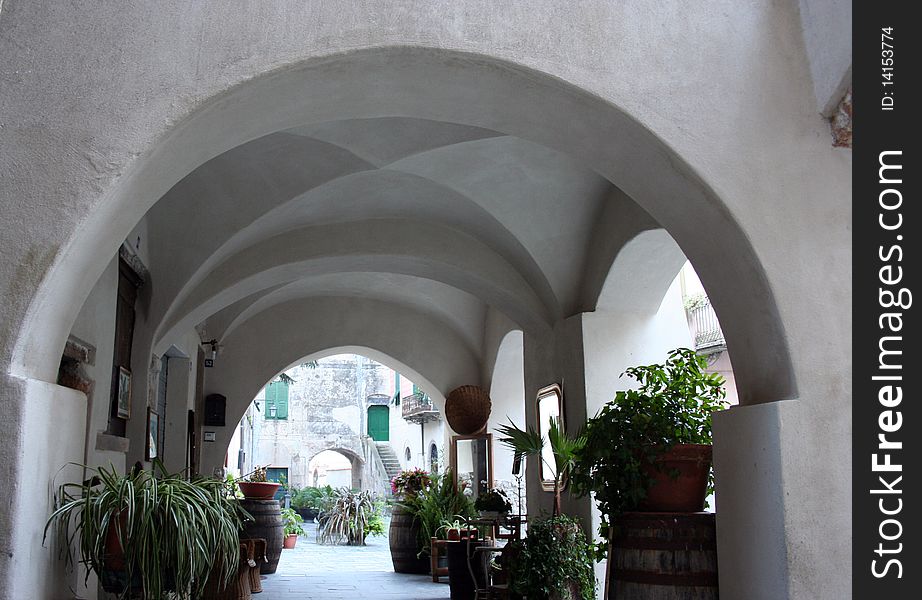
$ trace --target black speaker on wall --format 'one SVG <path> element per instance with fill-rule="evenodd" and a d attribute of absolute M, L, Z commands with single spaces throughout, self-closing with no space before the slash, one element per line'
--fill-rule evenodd
<path fill-rule="evenodd" d="M 211 394 L 205 397 L 204 416 L 203 422 L 204 426 L 225 426 L 226 397 L 219 394 Z"/>

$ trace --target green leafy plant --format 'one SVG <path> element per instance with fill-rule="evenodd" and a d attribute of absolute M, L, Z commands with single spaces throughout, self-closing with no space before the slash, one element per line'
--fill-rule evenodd
<path fill-rule="evenodd" d="M 560 430 L 558 420 L 552 417 L 549 423 L 548 441 L 554 458 L 554 464 L 550 465 L 543 457 L 543 451 L 546 441 L 540 433 L 531 428 L 526 431 L 521 429 L 510 420 L 510 425 L 501 425 L 496 428 L 503 437 L 499 439 L 501 443 L 512 449 L 516 460 L 526 456 L 537 456 L 555 474 L 554 483 L 554 517 L 561 513 L 561 491 L 565 485 L 568 477 L 575 465 L 576 457 L 586 442 L 586 436 L 580 432 L 573 436 L 567 436 L 565 432 Z"/>
<path fill-rule="evenodd" d="M 135 470 L 126 475 L 119 474 L 115 468 L 78 466 L 90 477 L 81 483 L 65 483 L 58 488 L 55 497 L 55 509 L 46 522 L 45 536 L 54 528 L 58 545 L 70 565 L 73 560 L 71 543 L 75 541 L 80 561 L 107 582 L 115 569 L 124 573 L 116 579 L 124 585 L 116 592 L 123 599 L 134 593 L 132 586 L 139 584 L 145 599 L 160 599 L 170 588 L 180 593 L 191 590 L 193 594 L 201 594 L 210 573 L 217 568 L 227 584 L 236 576 L 239 560 L 239 533 L 244 520 L 253 518 L 240 507 L 222 480 L 202 478 L 187 479 L 180 474 L 168 474 L 159 460 L 155 460 L 151 471 Z M 117 556 L 119 548 L 124 556 Z"/>
<path fill-rule="evenodd" d="M 319 517 L 318 542 L 322 544 L 339 544 L 344 542 L 351 546 L 360 546 L 365 545 L 365 538 L 368 532 L 369 522 L 375 512 L 375 500 L 369 491 L 358 492 L 344 488 L 334 491 L 334 500 L 331 508 Z"/>
<path fill-rule="evenodd" d="M 447 470 L 432 478 L 429 487 L 412 496 L 408 496 L 400 504 L 420 522 L 418 537 L 419 556 L 429 555 L 432 537 L 447 539 L 447 531 L 443 526 L 446 521 L 472 518 L 477 515 L 472 502 L 467 496 L 455 489 L 451 471 Z"/>
<path fill-rule="evenodd" d="M 301 488 L 294 492 L 291 499 L 291 506 L 297 509 L 310 509 L 320 513 L 329 510 L 332 506 L 334 499 L 334 490 L 331 486 L 327 485 L 322 487 L 309 487 Z"/>
<path fill-rule="evenodd" d="M 723 376 L 705 373 L 706 360 L 689 348 L 680 348 L 670 352 L 666 363 L 632 367 L 624 372 L 639 383 L 639 388 L 617 392 L 613 400 L 604 406 L 586 425 L 586 445 L 579 451 L 572 477 L 574 488 L 580 494 L 594 492 L 603 520 L 601 535 L 607 537 L 607 524 L 623 512 L 635 509 L 646 496 L 652 479 L 644 465 L 651 465 L 657 457 L 678 443 L 711 444 L 711 413 L 726 407 Z M 713 485 L 712 474 L 709 479 L 709 491 Z"/>
<path fill-rule="evenodd" d="M 514 591 L 531 600 L 595 600 L 595 588 L 592 549 L 577 520 L 565 515 L 542 519 L 537 519 L 529 525 L 527 537 L 511 544 L 509 565 L 511 584 Z"/>
<path fill-rule="evenodd" d="M 489 511 L 501 513 L 508 512 L 512 509 L 512 505 L 505 492 L 499 489 L 489 489 L 478 496 L 474 504 L 474 508 L 479 511 Z"/>
<path fill-rule="evenodd" d="M 378 537 L 388 535 L 383 516 L 385 503 L 379 500 L 374 502 L 374 508 L 367 521 L 366 531 L 365 529 L 366 536 Z"/>
<path fill-rule="evenodd" d="M 303 518 L 294 509 L 286 508 L 281 510 L 281 516 L 285 535 L 300 535 L 304 534 L 304 530 L 302 526 L 303 522 Z"/>
<path fill-rule="evenodd" d="M 443 519 L 440 525 L 436 528 L 434 537 L 441 539 L 446 539 L 448 530 L 461 530 L 464 526 L 461 519 L 456 516 L 454 519 Z"/>

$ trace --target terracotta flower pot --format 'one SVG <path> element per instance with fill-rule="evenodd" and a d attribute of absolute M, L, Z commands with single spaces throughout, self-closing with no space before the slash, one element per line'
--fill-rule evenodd
<path fill-rule="evenodd" d="M 677 444 L 668 451 L 658 457 L 652 465 L 644 465 L 645 472 L 654 479 L 654 483 L 647 491 L 647 498 L 638 506 L 639 510 L 647 512 L 699 512 L 704 510 L 708 475 L 712 457 L 712 446 L 705 444 Z"/>
<path fill-rule="evenodd" d="M 298 534 L 289 534 L 284 537 L 283 543 L 283 549 L 291 549 L 295 548 L 298 537 Z"/>
<path fill-rule="evenodd" d="M 272 500 L 280 485 L 278 482 L 249 482 L 241 481 L 236 483 L 246 499 L 259 500 Z"/>

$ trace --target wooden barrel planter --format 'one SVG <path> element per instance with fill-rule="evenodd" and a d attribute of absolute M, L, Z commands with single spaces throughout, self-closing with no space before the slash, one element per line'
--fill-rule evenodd
<path fill-rule="evenodd" d="M 261 538 L 266 540 L 265 561 L 260 566 L 260 573 L 265 574 L 275 573 L 281 555 L 284 537 L 284 531 L 278 500 L 262 500 L 240 499 L 241 506 L 253 516 L 254 520 L 246 523 L 244 527 L 244 538 L 255 539 Z"/>
<path fill-rule="evenodd" d="M 399 504 L 394 506 L 389 529 L 389 545 L 394 571 L 398 573 L 415 574 L 428 574 L 430 570 L 430 562 L 428 557 L 417 557 L 420 551 L 419 542 L 419 522 Z"/>
<path fill-rule="evenodd" d="M 615 522 L 616 532 L 611 541 L 608 564 L 607 598 L 621 600 L 718 600 L 718 581 L 715 515 L 707 513 L 628 513 Z"/>

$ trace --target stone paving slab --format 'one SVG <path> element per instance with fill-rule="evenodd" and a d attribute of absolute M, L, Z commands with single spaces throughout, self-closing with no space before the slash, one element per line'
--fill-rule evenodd
<path fill-rule="evenodd" d="M 387 537 L 369 538 L 365 547 L 327 546 L 315 544 L 316 524 L 307 524 L 307 533 L 299 538 L 296 549 L 283 550 L 278 569 L 275 574 L 263 576 L 262 582 L 263 592 L 254 596 L 254 600 L 356 600 L 361 599 L 444 600 L 451 597 L 446 577 L 439 583 L 433 583 L 428 575 L 410 575 L 393 573 Z"/>

